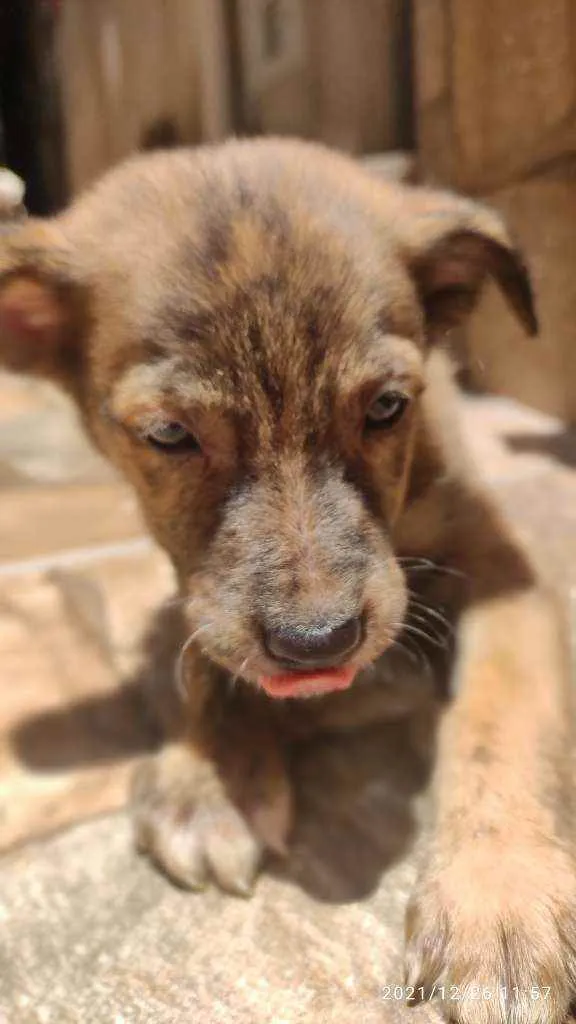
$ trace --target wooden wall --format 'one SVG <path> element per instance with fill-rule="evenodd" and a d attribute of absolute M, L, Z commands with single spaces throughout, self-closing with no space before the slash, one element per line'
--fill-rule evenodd
<path fill-rule="evenodd" d="M 477 384 L 508 394 L 576 423 L 576 5 L 570 0 L 414 0 L 415 28 L 418 146 L 420 166 L 425 177 L 478 195 L 502 210 L 525 251 L 536 287 L 543 333 L 537 341 L 526 341 L 493 290 L 474 319 L 470 333 L 471 371 Z"/>
<path fill-rule="evenodd" d="M 176 128 L 181 142 L 190 143 L 221 138 L 232 132 L 293 134 L 319 139 L 355 153 L 377 152 L 409 144 L 412 124 L 411 88 L 406 17 L 410 0 L 275 0 L 281 45 L 288 39 L 287 52 L 268 64 L 260 53 L 262 27 L 273 0 L 60 0 L 56 38 L 69 191 L 72 195 L 109 166 L 140 146 L 150 127 L 168 121 Z"/>
<path fill-rule="evenodd" d="M 96 177 L 104 169 L 139 147 L 148 132 L 169 122 L 184 142 L 197 142 L 200 138 L 200 113 L 198 51 L 198 25 L 196 5 L 190 0 L 63 0 L 60 11 L 57 42 L 63 110 L 66 157 L 70 190 L 73 194 Z"/>
<path fill-rule="evenodd" d="M 353 153 L 371 153 L 406 146 L 410 141 L 412 112 L 410 108 L 411 81 L 406 14 L 409 8 L 409 0 L 274 0 L 283 17 L 287 43 L 285 56 L 267 66 L 259 54 L 256 21 L 270 0 L 234 0 L 239 27 L 241 107 L 248 129 L 261 132 L 287 132 L 315 138 Z"/>

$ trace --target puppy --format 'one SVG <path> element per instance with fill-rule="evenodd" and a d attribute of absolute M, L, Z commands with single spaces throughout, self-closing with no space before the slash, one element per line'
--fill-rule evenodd
<path fill-rule="evenodd" d="M 407 996 L 426 999 L 438 985 L 448 1014 L 461 1022 L 561 1022 L 569 1002 L 576 965 L 576 891 L 571 826 L 571 708 L 564 640 L 556 608 L 471 473 L 460 440 L 444 338 L 472 308 L 487 274 L 494 278 L 530 335 L 538 329 L 526 267 L 496 213 L 453 195 L 381 184 L 348 159 L 307 143 L 261 139 L 136 157 L 112 172 L 60 217 L 20 227 L 0 250 L 0 351 L 5 367 L 51 378 L 73 396 L 90 437 L 133 484 L 150 530 L 174 564 L 186 629 L 177 669 L 183 699 L 165 715 L 166 744 L 136 783 L 138 840 L 176 881 L 194 888 L 209 872 L 224 889 L 248 892 L 264 846 L 284 847 L 293 814 L 285 751 L 293 732 L 350 725 L 363 701 L 378 714 L 391 678 L 400 694 L 414 676 L 409 640 L 434 622 L 451 622 L 458 638 L 446 676 L 451 698 L 440 724 L 435 785 L 436 821 L 432 844 L 407 914 Z"/>

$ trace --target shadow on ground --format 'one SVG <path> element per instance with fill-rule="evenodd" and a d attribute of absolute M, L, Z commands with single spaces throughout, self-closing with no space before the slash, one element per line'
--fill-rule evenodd
<path fill-rule="evenodd" d="M 434 718 L 419 714 L 354 730 L 334 732 L 293 743 L 291 762 L 297 802 L 296 826 L 287 862 L 270 864 L 270 872 L 325 902 L 344 903 L 365 898 L 377 888 L 383 872 L 408 851 L 417 827 L 411 801 L 425 786 L 428 776 Z M 121 761 L 155 750 L 161 737 L 150 714 L 151 699 L 163 716 L 181 716 L 181 706 L 172 685 L 174 654 L 181 645 L 184 626 L 176 611 L 168 606 L 158 610 L 152 619 L 143 646 L 143 669 L 114 692 L 89 696 L 66 707 L 27 718 L 12 733 L 11 742 L 19 760 L 35 773 L 70 771 L 112 761 Z"/>
<path fill-rule="evenodd" d="M 570 468 L 576 468 L 576 429 L 568 428 L 553 434 L 531 433 L 519 433 L 509 434 L 504 437 L 505 442 L 509 449 L 516 454 L 540 454 L 553 459 Z"/>

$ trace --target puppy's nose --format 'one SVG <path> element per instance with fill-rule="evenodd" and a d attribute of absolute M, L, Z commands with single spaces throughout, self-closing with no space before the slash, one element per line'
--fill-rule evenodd
<path fill-rule="evenodd" d="M 359 646 L 362 636 L 361 618 L 351 618 L 345 622 L 336 624 L 328 622 L 292 625 L 265 632 L 265 641 L 268 652 L 277 660 L 289 666 L 321 668 L 334 666 L 343 662 L 346 656 L 350 654 Z"/>

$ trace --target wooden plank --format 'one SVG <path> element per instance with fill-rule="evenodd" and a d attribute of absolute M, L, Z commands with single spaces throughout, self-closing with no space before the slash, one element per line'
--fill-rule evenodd
<path fill-rule="evenodd" d="M 223 0 L 194 0 L 197 31 L 197 54 L 198 58 L 201 99 L 201 128 L 203 140 L 216 141 L 227 136 L 233 129 L 231 98 L 230 67 L 226 18 Z"/>
<path fill-rule="evenodd" d="M 200 32 L 194 5 L 183 0 L 74 0 L 65 0 L 62 11 L 59 45 L 65 128 L 69 173 L 73 193 L 85 186 L 106 168 L 140 147 L 152 128 L 163 122 L 172 125 L 181 142 L 196 142 L 199 136 L 200 102 L 198 59 Z"/>
<path fill-rule="evenodd" d="M 61 70 L 61 87 L 63 107 L 64 135 L 70 186 L 73 194 L 90 182 L 111 162 L 111 151 L 105 99 L 99 55 L 95 42 L 100 36 L 102 0 L 65 0 L 62 6 L 59 33 L 59 59 Z"/>
<path fill-rule="evenodd" d="M 434 178 L 450 182 L 470 192 L 489 192 L 556 160 L 576 147 L 576 7 L 572 0 L 484 0 L 415 0 L 417 113 L 419 144 L 424 171 Z"/>
<path fill-rule="evenodd" d="M 452 4 L 454 121 L 460 159 L 469 178 L 483 168 L 489 172 L 494 168 L 508 165 L 512 156 L 516 165 L 521 161 L 527 168 L 541 148 L 543 138 L 564 122 L 574 105 L 574 67 L 571 40 L 570 10 L 573 0 L 509 0 L 505 3 L 494 0 L 479 4 L 471 0 L 455 0 Z"/>

